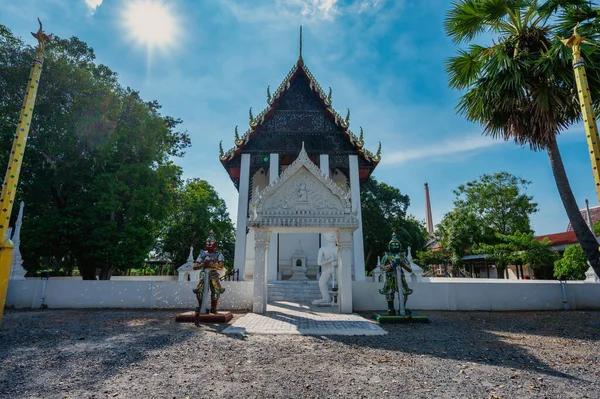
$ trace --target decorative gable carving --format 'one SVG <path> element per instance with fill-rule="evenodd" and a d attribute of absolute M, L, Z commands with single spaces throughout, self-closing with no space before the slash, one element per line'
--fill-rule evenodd
<path fill-rule="evenodd" d="M 349 191 L 338 185 L 321 171 L 309 158 L 303 146 L 297 158 L 280 176 L 261 192 L 258 187 L 251 203 L 251 215 L 248 225 L 252 227 L 270 226 L 289 227 L 323 227 L 358 228 L 356 213 L 352 211 Z"/>

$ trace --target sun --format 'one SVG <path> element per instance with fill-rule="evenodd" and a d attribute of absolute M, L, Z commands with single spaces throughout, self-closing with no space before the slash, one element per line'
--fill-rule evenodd
<path fill-rule="evenodd" d="M 130 34 L 134 40 L 140 44 L 146 45 L 149 50 L 155 48 L 166 49 L 173 45 L 176 40 L 178 33 L 178 22 L 172 10 L 167 6 L 158 0 L 133 0 L 126 5 L 123 12 L 125 24 Z"/>

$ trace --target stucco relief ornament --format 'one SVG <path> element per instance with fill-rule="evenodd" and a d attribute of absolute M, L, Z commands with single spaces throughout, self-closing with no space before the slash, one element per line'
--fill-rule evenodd
<path fill-rule="evenodd" d="M 298 191 L 298 202 L 308 202 L 307 192 L 306 185 L 303 181 L 302 183 L 300 183 Z"/>
<path fill-rule="evenodd" d="M 251 201 L 251 212 L 249 220 L 249 226 L 261 226 L 306 227 L 311 226 L 349 228 L 355 228 L 359 225 L 356 216 L 352 211 L 349 191 L 339 186 L 319 169 L 309 158 L 303 145 L 297 158 L 282 174 L 263 190 L 256 189 Z"/>

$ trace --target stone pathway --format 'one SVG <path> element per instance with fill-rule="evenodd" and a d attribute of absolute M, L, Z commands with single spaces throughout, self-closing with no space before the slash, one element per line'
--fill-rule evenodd
<path fill-rule="evenodd" d="M 282 334 L 289 335 L 293 334 L 300 335 L 383 335 L 388 334 L 374 322 L 355 314 L 339 314 L 337 307 L 317 307 L 307 303 L 279 302 L 268 303 L 266 315 L 248 313 L 222 332 L 226 334 Z"/>

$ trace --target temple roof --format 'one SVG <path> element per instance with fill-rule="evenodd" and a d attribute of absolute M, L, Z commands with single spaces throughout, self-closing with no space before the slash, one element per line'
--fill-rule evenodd
<path fill-rule="evenodd" d="M 254 118 L 250 108 L 250 127 L 243 135 L 238 136 L 236 126 L 236 134 L 235 145 L 231 150 L 224 152 L 221 147 L 220 161 L 235 181 L 230 163 L 238 158 L 243 152 L 250 151 L 252 143 L 269 129 L 266 125 L 272 119 L 289 92 L 295 82 L 299 79 L 304 80 L 303 84 L 307 84 L 319 107 L 327 119 L 333 123 L 335 129 L 346 143 L 346 150 L 359 156 L 361 167 L 361 179 L 366 179 L 381 159 L 380 155 L 381 143 L 377 154 L 372 153 L 364 148 L 363 132 L 357 137 L 349 128 L 349 114 L 344 118 L 331 107 L 331 89 L 327 96 L 304 62 L 300 54 L 297 61 L 272 96 L 268 89 L 268 106 Z M 297 99 L 288 99 L 286 103 L 292 102 Z M 277 129 L 270 127 L 270 134 Z M 289 108 L 282 112 L 292 112 Z M 309 145 L 308 151 L 312 150 Z"/>
<path fill-rule="evenodd" d="M 594 206 L 589 208 L 592 221 L 592 225 L 595 225 L 600 219 L 600 206 Z M 585 221 L 588 222 L 587 214 L 587 210 L 584 208 L 585 209 L 580 209 L 580 212 Z M 573 229 L 571 223 L 569 222 L 566 232 L 573 231 Z"/>

